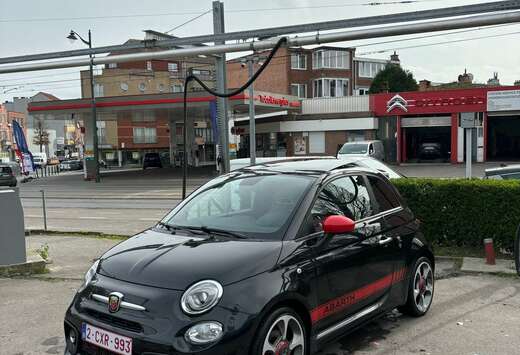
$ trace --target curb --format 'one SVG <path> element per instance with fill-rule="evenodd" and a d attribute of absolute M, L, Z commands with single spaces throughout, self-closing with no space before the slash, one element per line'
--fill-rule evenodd
<path fill-rule="evenodd" d="M 45 273 L 46 269 L 46 262 L 41 256 L 37 255 L 29 255 L 25 263 L 6 265 L 0 265 L 0 276 L 4 277 L 21 276 L 27 276 L 35 274 L 41 274 Z"/>
<path fill-rule="evenodd" d="M 47 230 L 35 229 L 25 230 L 25 236 L 43 236 L 41 235 L 50 236 L 62 236 L 85 237 L 98 238 L 109 239 L 127 239 L 131 237 L 130 235 L 107 234 L 99 232 L 77 231 L 65 231 Z"/>

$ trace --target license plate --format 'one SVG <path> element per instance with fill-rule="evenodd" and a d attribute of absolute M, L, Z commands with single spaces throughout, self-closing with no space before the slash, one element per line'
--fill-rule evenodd
<path fill-rule="evenodd" d="M 132 339 L 121 335 L 116 334 L 100 328 L 91 325 L 83 322 L 82 327 L 82 339 L 87 342 L 102 348 L 109 350 L 118 354 L 127 355 L 132 355 Z"/>

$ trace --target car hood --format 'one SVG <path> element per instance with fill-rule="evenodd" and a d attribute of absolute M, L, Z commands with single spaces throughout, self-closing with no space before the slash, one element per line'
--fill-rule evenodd
<path fill-rule="evenodd" d="M 275 265 L 279 256 L 282 242 L 278 241 L 241 240 L 219 237 L 208 239 L 183 235 L 174 235 L 153 230 L 148 230 L 115 246 L 101 257 L 98 272 L 103 275 L 125 281 L 150 286 L 179 290 L 186 290 L 192 283 L 205 279 L 212 279 L 226 285 L 266 271 Z"/>

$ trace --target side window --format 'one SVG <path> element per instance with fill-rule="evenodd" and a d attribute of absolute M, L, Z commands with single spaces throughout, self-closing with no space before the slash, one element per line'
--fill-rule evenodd
<path fill-rule="evenodd" d="M 374 204 L 374 208 L 379 212 L 383 212 L 400 206 L 399 200 L 394 192 L 388 185 L 385 181 L 373 176 L 369 176 L 368 179 L 372 188 L 375 199 Z"/>
<path fill-rule="evenodd" d="M 363 219 L 372 215 L 373 211 L 367 187 L 363 176 L 346 176 L 329 182 L 321 191 L 307 219 L 304 231 L 304 235 L 322 231 L 322 223 L 325 218 L 331 215 L 343 215 L 355 221 Z"/>

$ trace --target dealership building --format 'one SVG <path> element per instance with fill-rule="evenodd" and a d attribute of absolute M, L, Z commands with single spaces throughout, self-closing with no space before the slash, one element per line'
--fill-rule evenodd
<path fill-rule="evenodd" d="M 421 150 L 425 145 L 434 144 L 440 152 L 435 161 L 458 163 L 464 162 L 465 152 L 465 134 L 459 123 L 461 113 L 470 112 L 475 114 L 476 127 L 473 131 L 473 161 L 482 162 L 491 160 L 500 161 L 509 161 L 520 160 L 520 87 L 508 87 L 503 86 L 462 89 L 395 93 L 327 98 L 304 99 L 298 112 L 287 113 L 281 112 L 256 119 L 257 144 L 257 156 L 328 155 L 335 155 L 343 143 L 364 140 L 381 139 L 385 146 L 386 161 L 401 163 L 418 163 L 432 161 L 421 156 Z M 235 134 L 241 135 L 241 142 L 248 142 L 248 120 L 235 121 Z M 269 151 L 262 142 L 267 140 L 271 143 Z M 245 152 L 249 146 L 243 145 Z"/>

